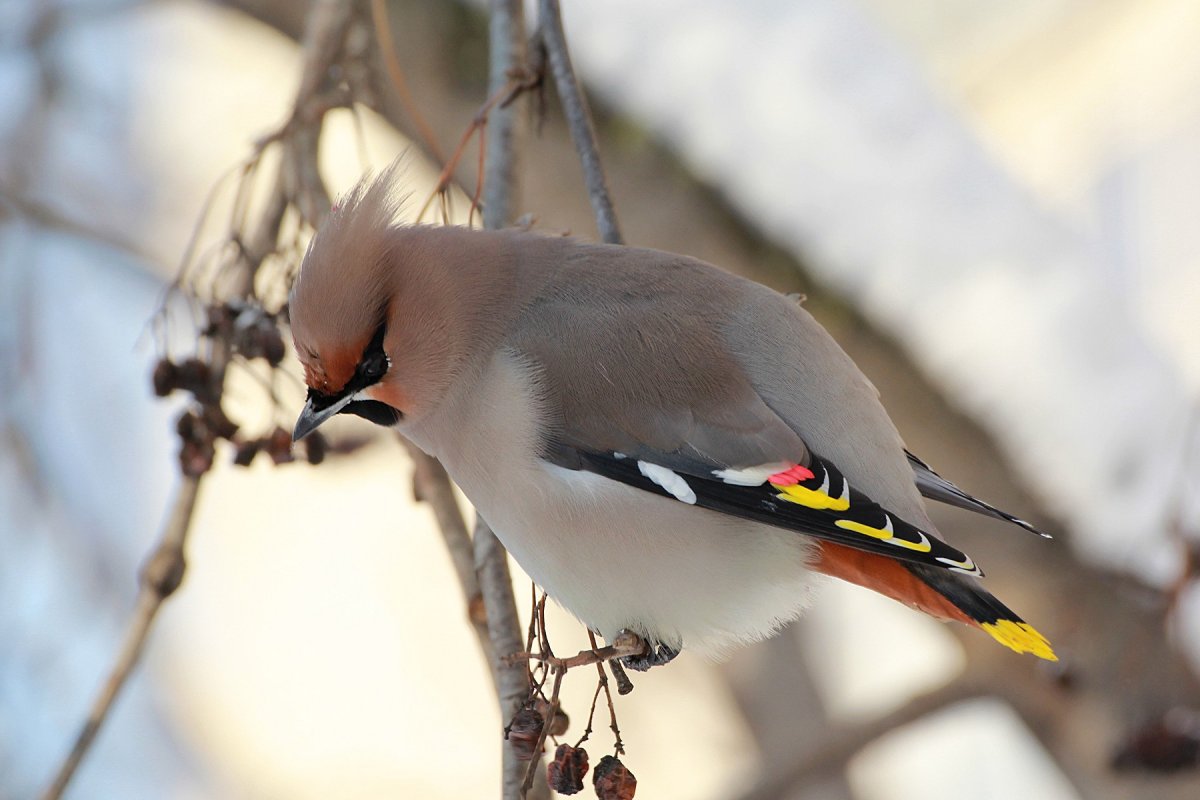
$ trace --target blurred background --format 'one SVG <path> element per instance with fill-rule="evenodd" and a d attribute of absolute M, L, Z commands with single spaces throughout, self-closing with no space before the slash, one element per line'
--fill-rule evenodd
<path fill-rule="evenodd" d="M 1001 649 L 981 634 L 941 625 L 864 591 L 831 582 L 812 611 L 778 637 L 716 665 L 688 655 L 642 676 L 616 709 L 642 798 L 1194 798 L 1200 790 L 1200 446 L 1200 5 L 1190 0 L 705 0 L 571 0 L 562 10 L 577 69 L 595 102 L 602 154 L 627 242 L 690 254 L 807 298 L 807 304 L 877 385 L 910 448 L 959 485 L 1057 534 L 1052 542 L 955 510 L 933 509 L 940 528 L 985 568 L 988 587 L 1050 638 L 1063 661 L 1051 669 Z M 137 571 L 163 525 L 180 482 L 174 422 L 183 401 L 154 399 L 149 382 L 161 339 L 149 324 L 180 264 L 211 188 L 289 115 L 303 68 L 302 36 L 311 3 L 286 0 L 131 2 L 127 0 L 0 0 L 0 640 L 0 798 L 33 798 L 50 780 L 112 663 L 137 597 Z M 66 795 L 81 798 L 449 798 L 497 796 L 501 719 L 450 562 L 428 507 L 411 502 L 411 463 L 396 439 L 339 419 L 333 443 L 371 437 L 352 454 L 309 464 L 235 466 L 226 447 L 203 482 L 188 548 L 188 577 L 157 620 L 145 658 Z M 487 96 L 487 7 L 482 3 L 394 0 L 387 4 L 396 60 L 441 151 L 450 152 Z M 405 151 L 417 207 L 441 170 L 385 76 L 375 34 L 360 42 L 377 88 L 366 107 L 329 114 L 319 148 L 321 174 L 336 192 Z M 580 170 L 551 87 L 525 109 L 516 212 L 541 230 L 596 238 Z M 295 379 L 272 380 L 273 404 L 250 368 L 230 377 L 225 406 L 248 431 L 290 426 L 303 396 Z M 563 689 L 573 739 L 581 731 L 595 682 L 573 671 Z M 579 624 L 558 612 L 548 622 L 560 653 L 586 644 Z M 219 234 L 234 202 L 224 190 L 197 249 Z M 518 609 L 528 614 L 529 581 L 513 566 Z M 473 186 L 474 149 L 457 175 Z M 593 762 L 609 743 L 600 720 Z"/>

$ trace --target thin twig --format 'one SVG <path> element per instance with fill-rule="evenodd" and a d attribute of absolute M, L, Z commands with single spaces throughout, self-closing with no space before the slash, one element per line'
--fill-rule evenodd
<path fill-rule="evenodd" d="M 612 659 L 644 655 L 647 651 L 647 644 L 641 638 L 629 633 L 624 633 L 611 645 L 583 650 L 573 656 L 562 658 L 555 656 L 547 648 L 539 652 L 521 652 L 510 654 L 505 660 L 512 663 L 520 663 L 527 660 L 532 660 L 548 664 L 553 669 L 568 669 L 595 664 L 599 665 Z"/>
<path fill-rule="evenodd" d="M 544 717 L 546 722 L 542 725 L 536 745 L 533 751 L 535 755 L 524 768 L 524 774 L 519 789 L 519 796 L 525 798 L 533 785 L 534 779 L 539 770 L 540 758 L 551 724 L 559 710 L 561 684 L 567 670 L 564 666 L 554 670 L 554 680 L 548 710 Z"/>
<path fill-rule="evenodd" d="M 535 613 L 531 613 L 527 633 L 525 651 L 532 652 L 537 629 L 537 617 L 536 610 L 538 606 L 537 588 L 536 584 L 531 581 L 531 607 Z M 543 601 L 545 596 L 543 593 Z"/>
<path fill-rule="evenodd" d="M 616 755 L 624 755 L 624 745 L 616 717 L 615 707 L 604 664 L 598 662 L 597 669 L 599 674 L 598 691 L 602 689 L 606 697 L 610 718 L 610 728 L 614 735 L 614 750 Z M 597 643 L 594 632 L 589 629 L 588 634 L 590 643 L 593 649 L 597 649 Z M 591 730 L 592 720 L 589 715 L 588 732 Z M 609 661 L 609 666 L 618 666 L 613 662 Z M 594 697 L 592 711 L 594 713 L 595 698 Z"/>
<path fill-rule="evenodd" d="M 598 680 L 591 702 L 587 719 L 583 733 L 575 743 L 573 747 L 577 749 L 588 740 L 593 732 L 594 717 L 600 694 L 606 683 L 607 677 L 603 670 L 603 666 L 598 664 L 597 666 L 601 671 L 601 680 Z"/>
<path fill-rule="evenodd" d="M 439 163 L 445 164 L 446 159 L 437 141 L 436 136 L 421 112 L 411 93 L 396 54 L 396 48 L 387 11 L 387 0 L 371 0 L 371 12 L 378 46 L 390 79 L 404 112 L 415 126 L 423 144 Z"/>
<path fill-rule="evenodd" d="M 544 636 L 544 612 L 547 596 L 545 592 L 538 599 L 536 585 L 531 582 L 532 594 L 531 612 L 528 635 L 526 642 L 526 652 L 533 652 L 533 644 L 536 638 L 542 652 L 547 652 L 549 648 L 548 640 Z M 543 685 L 548 677 L 548 665 L 544 662 L 535 662 L 531 659 L 527 659 L 527 666 L 529 674 L 529 679 L 535 693 L 541 693 Z M 531 663 L 536 663 L 536 667 L 528 667 Z"/>
<path fill-rule="evenodd" d="M 422 205 L 418 213 L 418 219 L 423 218 L 435 197 L 446 194 L 453 179 L 454 172 L 457 168 L 468 145 L 477 132 L 485 131 L 492 114 L 506 111 L 517 97 L 539 85 L 539 78 L 535 75 L 522 74 L 522 77 L 514 78 L 502 85 L 497 91 L 493 92 L 478 110 L 461 136 L 457 145 L 440 173 L 433 189 Z M 479 201 L 479 194 L 482 188 L 477 180 L 472 210 Z M 486 174 L 487 164 L 491 162 L 486 158 L 485 145 L 481 144 L 481 150 L 485 155 L 485 166 L 481 174 Z M 506 219 L 496 227 L 503 227 L 509 223 Z"/>
<path fill-rule="evenodd" d="M 611 661 L 608 666 L 611 670 L 616 681 L 619 695 L 624 696 L 629 694 L 634 690 L 634 686 L 624 669 L 619 661 Z"/>
<path fill-rule="evenodd" d="M 601 239 L 606 243 L 621 244 L 623 240 L 607 184 L 596 141 L 595 127 L 582 88 L 573 68 L 565 37 L 558 0 L 539 0 L 539 27 L 566 120 L 582 166 L 589 197 L 596 219 Z"/>
<path fill-rule="evenodd" d="M 140 574 L 140 588 L 134 615 L 129 624 L 121 650 L 72 747 L 49 787 L 42 796 L 44 800 L 56 800 L 61 797 L 97 736 L 115 701 L 141 658 L 150 628 L 162 604 L 180 585 L 185 571 L 185 547 L 200 483 L 199 478 L 185 478 L 181 484 L 171 515 L 154 552 L 144 565 Z"/>
<path fill-rule="evenodd" d="M 544 592 L 535 609 L 538 622 L 537 628 L 541 652 L 548 654 L 553 656 L 553 652 L 549 639 L 545 616 L 546 596 Z"/>
<path fill-rule="evenodd" d="M 479 140 L 476 173 L 476 183 L 468 213 L 468 225 L 473 226 L 475 215 L 481 208 L 481 202 L 485 184 L 485 166 L 488 162 L 486 156 L 489 141 L 488 130 L 488 121 L 485 117 L 479 124 Z"/>

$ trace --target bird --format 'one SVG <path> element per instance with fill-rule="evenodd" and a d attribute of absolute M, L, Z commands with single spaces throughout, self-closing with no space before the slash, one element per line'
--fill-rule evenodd
<path fill-rule="evenodd" d="M 352 414 L 395 430 L 440 462 L 521 567 L 550 597 L 607 641 L 630 631 L 648 646 L 626 664 L 640 670 L 668 662 L 683 649 L 719 659 L 737 646 L 770 636 L 808 607 L 827 575 L 868 588 L 936 618 L 977 627 L 1011 650 L 1057 661 L 1049 641 L 979 584 L 983 573 L 970 557 L 944 541 L 928 514 L 923 496 L 1037 531 L 1031 524 L 967 494 L 907 450 L 871 382 L 797 299 L 685 255 L 522 230 L 403 224 L 396 166 L 364 178 L 339 200 L 310 241 L 288 299 L 289 326 L 308 392 L 292 436 L 297 442 L 336 414 Z"/>

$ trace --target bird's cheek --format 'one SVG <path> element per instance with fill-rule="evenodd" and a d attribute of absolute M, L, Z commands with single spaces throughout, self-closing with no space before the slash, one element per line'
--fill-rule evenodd
<path fill-rule="evenodd" d="M 397 384 L 382 382 L 366 388 L 362 393 L 369 399 L 384 403 L 403 413 L 408 414 L 410 401 L 406 393 Z"/>

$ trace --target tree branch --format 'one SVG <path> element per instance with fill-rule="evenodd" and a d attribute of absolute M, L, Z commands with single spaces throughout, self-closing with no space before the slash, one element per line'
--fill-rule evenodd
<path fill-rule="evenodd" d="M 841 772 L 852 757 L 873 741 L 893 731 L 952 705 L 984 695 L 986 683 L 968 670 L 954 680 L 934 690 L 913 699 L 895 711 L 852 727 L 834 728 L 822 736 L 823 743 L 805 756 L 793 761 L 786 770 L 766 777 L 763 781 L 741 796 L 738 800 L 775 800 L 792 795 L 797 787 L 806 785 L 818 777 Z"/>
<path fill-rule="evenodd" d="M 441 463 L 406 440 L 400 437 L 412 460 L 414 467 L 414 488 L 417 499 L 428 504 L 434 513 L 437 524 L 454 567 L 467 609 L 467 616 L 488 665 L 494 686 L 499 696 L 500 688 L 494 646 L 488 630 L 488 607 L 481 592 L 472 539 L 449 477 Z"/>
<path fill-rule="evenodd" d="M 140 588 L 134 614 L 129 624 L 122 647 L 105 682 L 71 748 L 50 785 L 42 796 L 44 800 L 56 800 L 61 797 L 94 742 L 114 703 L 141 658 L 150 629 L 162 604 L 178 587 L 182 581 L 185 569 L 184 551 L 199 488 L 200 477 L 183 479 L 164 532 L 153 553 L 144 564 L 139 576 Z"/>
<path fill-rule="evenodd" d="M 487 616 L 487 625 L 492 647 L 491 664 L 495 676 L 502 720 L 507 723 L 520 709 L 530 694 L 529 672 L 525 663 L 514 663 L 507 657 L 522 651 L 523 641 L 506 552 L 485 521 L 479 516 L 474 531 L 475 561 Z M 499 229 L 509 224 L 513 207 L 516 169 L 516 102 L 491 109 L 485 140 L 483 223 L 487 229 Z M 493 97 L 511 82 L 511 77 L 523 70 L 525 30 L 523 3 L 519 0 L 492 0 L 489 27 L 489 65 L 488 94 Z M 526 765 L 518 759 L 510 741 L 506 737 L 502 742 L 502 798 L 514 800 L 524 795 L 523 781 Z"/>
<path fill-rule="evenodd" d="M 483 519 L 478 517 L 474 533 L 476 562 L 487 615 L 487 624 L 494 654 L 492 668 L 497 676 L 498 695 L 502 722 L 507 723 L 520 709 L 530 694 L 527 665 L 521 661 L 505 658 L 522 651 L 523 643 L 506 551 Z M 506 800 L 516 800 L 521 797 L 521 787 L 526 765 L 518 759 L 509 740 L 502 738 L 502 797 Z"/>
<path fill-rule="evenodd" d="M 565 37 L 558 0 L 539 0 L 539 27 L 566 120 L 582 166 L 589 198 L 594 212 L 601 239 L 607 243 L 622 244 L 623 240 L 607 184 L 596 141 L 595 127 L 580 83 L 574 71 Z"/>
<path fill-rule="evenodd" d="M 483 223 L 485 228 L 498 229 L 511 224 L 516 199 L 517 141 L 518 116 L 516 103 L 501 104 L 489 113 L 486 140 L 486 158 L 484 168 Z M 526 61 L 524 12 L 523 3 L 516 0 L 492 0 L 489 27 L 489 63 L 488 96 L 493 96 L 502 91 L 523 70 Z"/>

